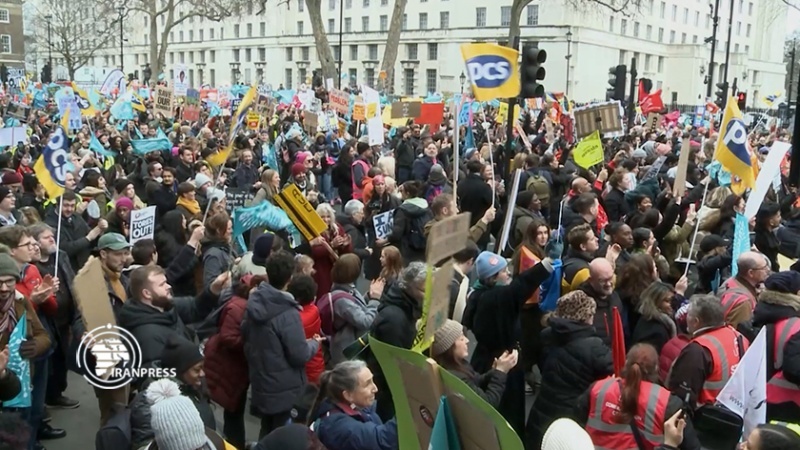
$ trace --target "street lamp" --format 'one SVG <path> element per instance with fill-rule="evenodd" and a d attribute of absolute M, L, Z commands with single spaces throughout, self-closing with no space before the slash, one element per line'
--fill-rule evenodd
<path fill-rule="evenodd" d="M 231 70 L 231 77 L 232 83 L 230 84 L 237 84 L 239 72 L 240 64 L 239 62 L 233 62 L 229 63 Z"/>
<path fill-rule="evenodd" d="M 199 84 L 201 87 L 203 84 L 203 68 L 204 70 L 206 64 L 201 62 L 200 63 L 196 63 L 196 66 L 198 70 Z"/>
<path fill-rule="evenodd" d="M 463 95 L 465 80 L 466 82 L 466 76 L 462 70 L 460 77 L 459 75 L 460 87 L 460 91 Z"/>
<path fill-rule="evenodd" d="M 570 62 L 572 55 L 571 53 L 572 33 L 570 29 L 566 34 L 567 44 L 567 54 L 564 56 L 567 62 L 566 71 L 566 84 L 565 95 L 568 99 L 569 95 L 570 79 Z"/>
<path fill-rule="evenodd" d="M 126 9 L 122 6 L 117 7 L 119 14 L 119 28 L 120 50 L 120 70 L 124 72 L 124 56 L 123 45 L 124 41 L 123 36 L 123 18 L 125 10 Z"/>
<path fill-rule="evenodd" d="M 255 62 L 256 72 L 256 77 L 258 81 L 259 85 L 263 83 L 264 75 L 264 69 L 266 65 L 266 62 L 262 61 L 258 61 L 260 62 Z"/>
<path fill-rule="evenodd" d="M 343 40 L 343 13 L 344 9 L 343 0 L 340 0 L 339 5 L 340 12 L 339 21 L 339 37 L 338 44 L 339 48 L 338 69 L 338 89 L 341 90 L 342 70 L 342 56 L 344 52 L 342 44 Z"/>
<path fill-rule="evenodd" d="M 51 29 L 51 25 L 52 15 L 46 15 L 45 18 L 47 22 L 48 47 L 48 63 L 51 71 L 53 70 L 52 63 L 52 48 Z"/>

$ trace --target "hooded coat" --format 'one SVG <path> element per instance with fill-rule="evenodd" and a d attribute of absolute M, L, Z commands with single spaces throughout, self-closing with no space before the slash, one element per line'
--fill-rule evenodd
<path fill-rule="evenodd" d="M 425 199 L 416 197 L 405 200 L 395 211 L 392 231 L 387 238 L 389 243 L 399 248 L 404 264 L 407 264 L 414 261 L 424 261 L 425 257 L 425 249 L 414 248 L 410 242 L 413 229 L 413 221 L 420 219 L 426 223 L 433 219 L 433 215 Z M 418 231 L 422 232 L 424 227 Z"/>
<path fill-rule="evenodd" d="M 300 314 L 301 306 L 289 293 L 281 291 L 263 282 L 250 296 L 246 308 L 241 328 L 251 384 L 253 414 L 258 416 L 282 414 L 290 411 L 296 399 L 301 393 L 307 381 L 305 369 L 306 363 L 318 352 L 319 344 L 315 339 L 306 340 Z"/>
<path fill-rule="evenodd" d="M 65 252 L 70 259 L 70 263 L 75 271 L 79 271 L 84 265 L 88 259 L 94 246 L 94 241 L 89 241 L 87 236 L 91 230 L 83 218 L 78 215 L 74 214 L 68 218 L 62 218 L 59 236 L 59 248 Z M 54 230 L 58 230 L 58 215 L 57 208 L 51 208 L 45 216 L 45 222 Z"/>

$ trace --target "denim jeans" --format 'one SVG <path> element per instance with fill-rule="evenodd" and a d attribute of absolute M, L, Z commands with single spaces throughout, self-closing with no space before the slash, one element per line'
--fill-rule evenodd
<path fill-rule="evenodd" d="M 332 186 L 332 178 L 330 170 L 328 170 L 320 175 L 320 184 L 319 188 L 321 192 L 324 196 L 327 201 L 331 201 L 334 200 L 334 196 Z"/>
<path fill-rule="evenodd" d="M 39 361 L 32 361 L 33 373 L 31 380 L 32 390 L 30 414 L 28 420 L 31 430 L 31 435 L 29 447 L 32 450 L 37 439 L 37 434 L 42 422 L 44 416 L 45 400 L 48 376 L 48 359 L 44 358 Z"/>

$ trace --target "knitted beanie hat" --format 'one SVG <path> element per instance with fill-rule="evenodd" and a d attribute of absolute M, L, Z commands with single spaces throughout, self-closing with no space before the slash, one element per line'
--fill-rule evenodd
<path fill-rule="evenodd" d="M 160 379 L 151 384 L 146 391 L 146 396 L 151 405 L 151 426 L 154 433 L 154 438 L 159 450 L 191 450 L 198 449 L 210 443 L 206 435 L 204 424 L 192 400 L 181 395 L 179 387 L 175 382 L 168 379 Z"/>
<path fill-rule="evenodd" d="M 168 340 L 161 355 L 161 364 L 163 368 L 174 368 L 179 378 L 191 368 L 203 360 L 203 356 L 197 344 L 177 334 L 169 335 Z"/>
<path fill-rule="evenodd" d="M 20 272 L 19 268 L 17 264 L 13 259 L 10 254 L 10 249 L 6 246 L 0 244 L 0 276 L 4 276 L 13 277 L 18 281 L 20 280 Z"/>
<path fill-rule="evenodd" d="M 448 349 L 454 345 L 457 340 L 463 333 L 463 326 L 457 321 L 448 319 L 440 328 L 436 330 L 431 350 L 431 356 L 435 357 L 445 353 Z"/>
<path fill-rule="evenodd" d="M 554 313 L 555 317 L 571 320 L 578 322 L 586 322 L 595 315 L 596 309 L 596 301 L 582 291 L 573 291 L 558 299 L 556 309 Z"/>
<path fill-rule="evenodd" d="M 546 431 L 542 443 L 541 450 L 593 450 L 595 447 L 588 433 L 575 422 L 570 419 L 562 418 L 554 421 Z"/>
<path fill-rule="evenodd" d="M 487 251 L 482 251 L 476 259 L 475 266 L 477 276 L 479 280 L 486 280 L 496 275 L 506 268 L 508 264 L 506 259 L 494 253 Z"/>

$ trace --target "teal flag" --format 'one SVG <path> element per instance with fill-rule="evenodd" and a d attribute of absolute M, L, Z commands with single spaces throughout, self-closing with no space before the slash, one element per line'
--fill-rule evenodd
<path fill-rule="evenodd" d="M 732 254 L 732 261 L 733 259 L 731 276 L 736 276 L 738 272 L 738 267 L 737 260 L 741 254 L 750 250 L 749 226 L 747 217 L 740 213 L 737 213 L 734 224 L 734 236 Z"/>
<path fill-rule="evenodd" d="M 429 450 L 461 450 L 461 444 L 457 429 L 452 415 L 449 406 L 446 396 L 441 396 L 439 407 L 433 427 L 429 446 Z"/>
<path fill-rule="evenodd" d="M 30 372 L 30 362 L 22 357 L 19 352 L 21 343 L 26 339 L 27 329 L 26 313 L 23 313 L 10 336 L 8 344 L 9 354 L 9 360 L 7 365 L 7 369 L 14 372 L 19 378 L 21 385 L 20 393 L 16 397 L 10 401 L 2 403 L 4 408 L 31 408 L 31 394 L 32 390 Z"/>

